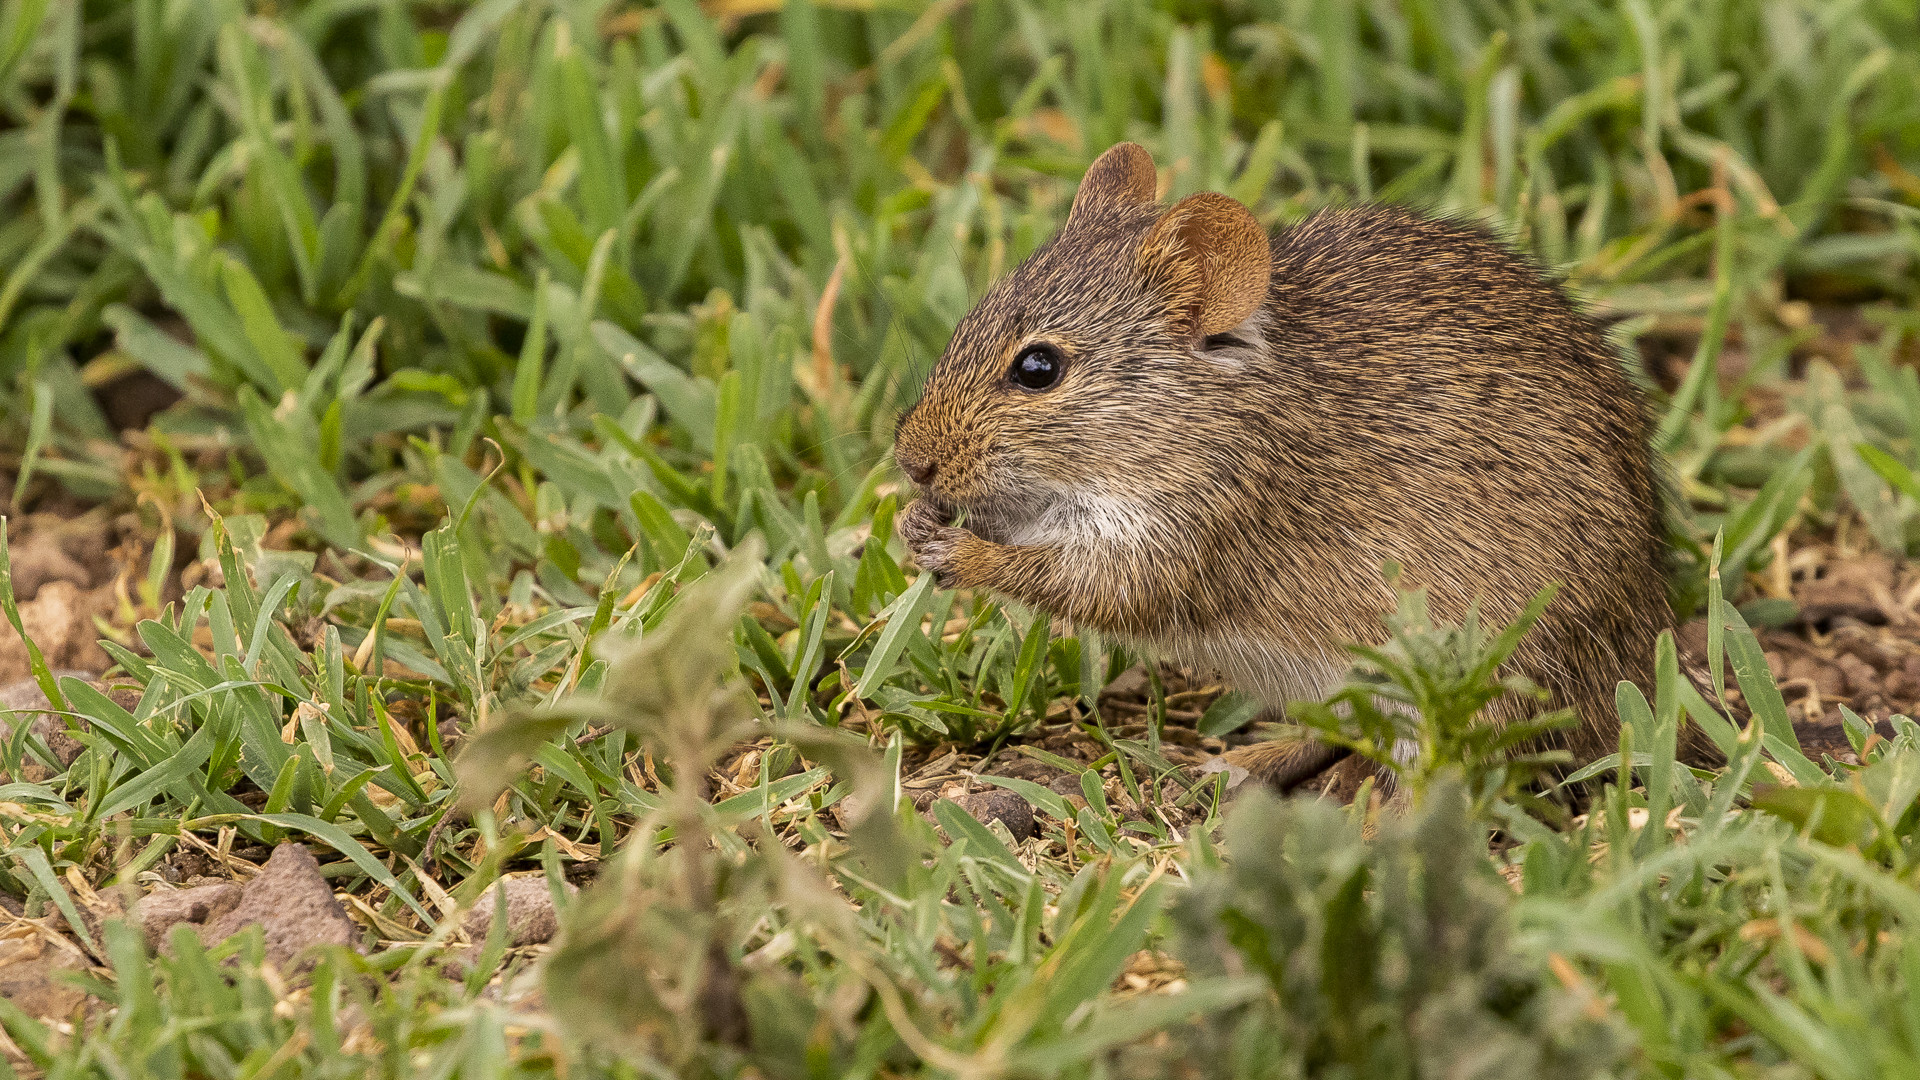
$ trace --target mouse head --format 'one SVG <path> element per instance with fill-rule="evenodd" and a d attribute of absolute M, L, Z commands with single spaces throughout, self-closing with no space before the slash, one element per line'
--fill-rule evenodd
<path fill-rule="evenodd" d="M 896 462 L 931 499 L 966 510 L 977 532 L 1002 540 L 1051 506 L 1078 498 L 1131 499 L 1157 491 L 1174 455 L 1193 452 L 1195 418 L 1206 411 L 1211 387 L 1231 383 L 1232 370 L 1259 341 L 1257 316 L 1267 295 L 1271 270 L 1269 239 L 1247 208 L 1223 194 L 1196 194 L 1164 209 L 1155 204 L 1156 175 L 1150 155 L 1138 145 L 1123 142 L 1107 151 L 1089 168 L 1061 231 L 995 286 L 961 321 L 916 404 L 899 422 L 895 445 Z"/>

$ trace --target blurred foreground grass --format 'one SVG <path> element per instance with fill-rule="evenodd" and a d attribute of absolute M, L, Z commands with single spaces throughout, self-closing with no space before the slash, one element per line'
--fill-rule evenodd
<path fill-rule="evenodd" d="M 68 765 L 23 723 L 0 749 L 0 890 L 112 968 L 84 1038 L 0 1006 L 0 1023 L 37 1068 L 62 1075 L 412 1074 L 1157 1075 L 1895 1075 L 1920 1071 L 1920 899 L 1913 876 L 1920 732 L 1865 750 L 1866 769 L 1802 756 L 1735 602 L 1765 596 L 1786 536 L 1844 532 L 1894 554 L 1919 542 L 1920 61 L 1912 2 L 1046 3 L 478 3 L 3 0 L 0 13 L 0 417 L 16 527 L 102 503 L 124 571 L 91 613 L 137 706 L 34 666 L 84 751 Z M 1727 630 L 1729 669 L 1761 719 L 1720 777 L 1672 767 L 1681 686 L 1622 705 L 1634 731 L 1585 818 L 1552 827 L 1437 776 L 1416 815 L 1363 844 L 1359 817 L 1321 807 L 1250 808 L 1214 853 L 1212 792 L 1166 753 L 1167 696 L 1154 680 L 1138 731 L 1109 725 L 1097 698 L 1132 658 L 1035 617 L 910 576 L 890 529 L 900 493 L 883 455 L 891 424 L 971 299 L 1059 224 L 1085 162 L 1122 137 L 1154 150 L 1169 194 L 1227 190 L 1277 226 L 1340 199 L 1397 199 L 1482 218 L 1564 274 L 1646 359 L 1679 487 L 1677 604 Z M 229 974 L 189 945 L 160 960 L 75 907 L 77 890 L 150 883 L 181 845 L 246 846 L 293 836 L 319 848 L 369 935 L 369 956 L 334 955 L 301 987 L 248 963 Z M 945 845 L 895 795 L 902 752 L 935 742 L 985 746 L 1043 732 L 1078 731 L 1103 754 L 1050 763 L 1081 775 L 1079 802 L 1029 783 L 1043 835 L 1021 845 L 938 802 Z M 515 974 L 444 980 L 434 959 L 482 888 L 506 868 L 607 865 L 553 958 L 547 1009 L 514 1006 Z M 1134 972 L 1146 946 L 1175 952 L 1191 970 L 1171 982 Z M 1508 879 L 1468 852 L 1496 825 Z M 1246 715 L 1227 697 L 1197 722 L 1215 736 Z"/>

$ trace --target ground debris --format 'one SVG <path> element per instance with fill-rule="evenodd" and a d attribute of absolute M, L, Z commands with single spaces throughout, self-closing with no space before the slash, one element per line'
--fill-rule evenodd
<path fill-rule="evenodd" d="M 1853 759 L 1839 710 L 1844 705 L 1870 723 L 1885 738 L 1896 734 L 1888 718 L 1920 710 L 1920 568 L 1881 553 L 1852 551 L 1825 539 L 1808 541 L 1790 553 L 1784 591 L 1776 580 L 1768 591 L 1779 599 L 1792 599 L 1795 617 L 1780 626 L 1757 632 L 1804 749 L 1817 758 L 1824 751 L 1845 762 Z M 1694 643 L 1704 661 L 1704 632 Z"/>

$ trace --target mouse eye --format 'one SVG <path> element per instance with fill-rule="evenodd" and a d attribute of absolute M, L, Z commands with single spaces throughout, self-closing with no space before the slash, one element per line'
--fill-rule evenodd
<path fill-rule="evenodd" d="M 1022 349 L 1015 359 L 1009 372 L 1009 377 L 1016 385 L 1032 391 L 1048 390 L 1058 382 L 1064 370 L 1064 359 L 1056 348 L 1047 344 L 1035 344 Z"/>

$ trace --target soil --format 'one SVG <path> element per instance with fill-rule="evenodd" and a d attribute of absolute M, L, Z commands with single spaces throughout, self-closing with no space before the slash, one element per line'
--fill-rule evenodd
<path fill-rule="evenodd" d="M 85 1000 L 84 993 L 62 978 L 62 974 L 85 972 L 92 967 L 87 956 L 66 936 L 30 920 L 0 916 L 0 997 L 31 1016 L 42 1019 L 68 1019 Z M 15 1058 L 15 1064 L 25 1064 L 24 1058 Z"/>
<path fill-rule="evenodd" d="M 1804 746 L 1846 745 L 1839 706 L 1846 705 L 1886 736 L 1894 734 L 1888 718 L 1920 712 L 1920 566 L 1876 553 L 1849 552 L 1829 544 L 1813 544 L 1791 552 L 1785 561 L 1791 578 L 1786 591 L 1799 612 L 1792 625 L 1759 632 L 1770 668 L 1779 684 Z"/>

